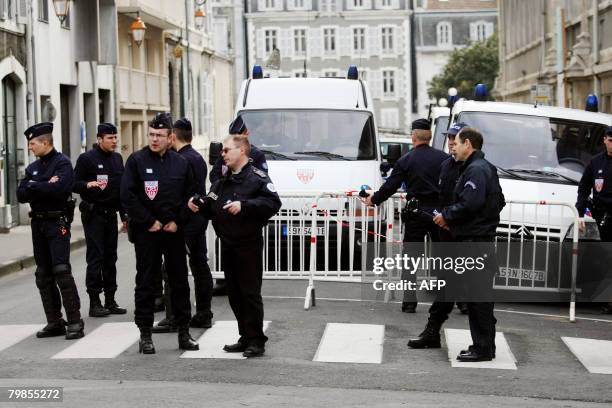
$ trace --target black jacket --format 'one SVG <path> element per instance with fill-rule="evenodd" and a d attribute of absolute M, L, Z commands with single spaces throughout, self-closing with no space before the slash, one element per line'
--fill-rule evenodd
<path fill-rule="evenodd" d="M 461 168 L 454 192 L 453 204 L 442 209 L 442 213 L 450 228 L 452 234 L 456 237 L 494 237 L 500 219 L 499 214 L 504 206 L 505 202 L 495 167 L 485 159 L 483 151 L 475 151 L 466 161 Z"/>
<path fill-rule="evenodd" d="M 188 199 L 195 193 L 193 173 L 187 161 L 180 154 L 170 149 L 162 156 L 152 152 L 148 146 L 130 155 L 126 162 L 125 171 L 121 184 L 121 202 L 130 219 L 130 226 L 143 229 L 149 229 L 156 220 L 165 225 L 172 221 L 181 226 L 186 222 L 189 210 L 187 206 Z"/>
<path fill-rule="evenodd" d="M 34 212 L 57 211 L 65 210 L 67 201 L 71 196 L 73 185 L 73 171 L 71 162 L 69 158 L 63 154 L 53 149 L 51 152 L 35 161 L 26 168 L 25 176 L 21 181 L 17 190 L 17 198 L 20 203 L 29 203 Z M 54 176 L 58 176 L 59 180 L 54 183 L 47 182 Z"/>
<path fill-rule="evenodd" d="M 463 163 L 450 156 L 442 164 L 440 168 L 439 187 L 440 191 L 439 196 L 439 203 L 438 208 L 443 208 L 452 204 L 454 199 L 454 192 L 457 181 L 459 177 L 460 170 Z"/>
<path fill-rule="evenodd" d="M 255 241 L 262 238 L 262 228 L 267 224 L 268 220 L 276 214 L 281 207 L 281 201 L 271 180 L 265 172 L 255 167 L 249 162 L 238 174 L 227 174 L 212 185 L 203 213 L 205 217 L 210 218 L 217 234 L 224 243 L 232 245 L 237 245 Z M 241 201 L 241 211 L 236 215 L 232 215 L 222 207 L 233 201 Z"/>
<path fill-rule="evenodd" d="M 373 194 L 372 203 L 378 205 L 386 200 L 393 195 L 405 181 L 406 187 L 406 195 L 407 199 L 416 198 L 423 204 L 436 205 L 438 200 L 439 192 L 439 186 L 438 186 L 441 163 L 449 157 L 446 153 L 433 148 L 428 145 L 419 145 L 400 158 L 394 166 L 392 173 L 378 191 Z"/>
<path fill-rule="evenodd" d="M 612 210 L 612 156 L 605 152 L 595 155 L 585 169 L 578 188 L 578 196 L 576 206 L 580 216 L 584 216 L 585 210 L 588 205 L 587 201 L 592 190 L 593 196 L 593 203 L 595 208 L 590 210 L 595 210 L 599 212 Z"/>
<path fill-rule="evenodd" d="M 93 149 L 80 155 L 77 161 L 74 172 L 74 184 L 73 191 L 79 194 L 84 201 L 98 205 L 98 206 L 119 211 L 124 220 L 124 215 L 121 209 L 120 194 L 121 179 L 124 172 L 124 167 L 123 160 L 120 154 L 113 152 L 105 152 L 95 144 Z M 106 182 L 105 186 L 101 188 L 87 188 L 87 183 L 93 181 L 99 181 Z"/>
<path fill-rule="evenodd" d="M 207 166 L 201 154 L 194 149 L 191 144 L 187 144 L 180 149 L 178 153 L 187 160 L 191 167 L 192 171 L 194 175 L 196 185 L 195 190 L 198 194 L 205 195 L 206 193 L 206 188 Z"/>
<path fill-rule="evenodd" d="M 266 158 L 264 153 L 260 151 L 257 147 L 251 144 L 251 148 L 249 157 L 252 164 L 257 168 L 267 173 L 268 169 Z M 223 159 L 220 157 L 215 163 L 211 170 L 210 175 L 210 179 L 211 183 L 213 183 L 223 176 L 227 169 L 223 164 Z"/>

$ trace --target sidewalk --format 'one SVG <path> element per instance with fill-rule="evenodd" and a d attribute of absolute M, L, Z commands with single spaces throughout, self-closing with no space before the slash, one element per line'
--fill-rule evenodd
<path fill-rule="evenodd" d="M 8 234 L 0 234 L 0 265 L 0 276 L 15 272 L 30 267 L 34 265 L 33 250 L 31 236 L 31 230 L 29 225 L 24 225 L 11 228 Z M 71 231 L 71 249 L 79 248 L 85 245 L 85 239 L 79 209 L 75 209 L 75 216 Z"/>

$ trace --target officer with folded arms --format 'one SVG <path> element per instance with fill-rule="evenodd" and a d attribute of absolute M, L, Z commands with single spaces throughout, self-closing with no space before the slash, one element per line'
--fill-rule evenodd
<path fill-rule="evenodd" d="M 90 300 L 89 317 L 103 317 L 113 314 L 126 314 L 126 309 L 119 307 L 115 299 L 117 289 L 116 270 L 118 234 L 117 217 L 118 211 L 125 228 L 126 216 L 121 207 L 120 200 L 120 185 L 124 169 L 123 160 L 120 154 L 115 152 L 118 141 L 118 131 L 113 123 L 100 123 L 97 128 L 97 144 L 89 151 L 80 155 L 75 166 L 74 177 L 74 192 L 80 194 L 82 201 L 79 206 L 87 245 L 86 256 L 87 265 L 86 276 L 86 285 Z M 103 307 L 100 298 L 101 291 L 105 296 L 105 303 Z"/>
<path fill-rule="evenodd" d="M 53 143 L 53 123 L 43 122 L 28 128 L 24 133 L 28 141 L 29 149 L 38 159 L 26 168 L 25 176 L 18 186 L 17 196 L 20 203 L 29 203 L 31 208 L 30 215 L 34 256 L 37 268 L 35 273 L 36 281 L 40 294 L 48 324 L 36 335 L 40 338 L 65 335 L 66 340 L 78 339 L 84 337 L 84 325 L 80 312 L 80 299 L 70 266 L 70 229 L 74 211 L 74 202 L 71 196 L 73 185 L 73 171 L 70 159 L 55 149 Z M 67 322 L 62 317 L 61 305 L 63 301 Z"/>
<path fill-rule="evenodd" d="M 191 338 L 189 331 L 191 312 L 184 232 L 188 214 L 187 201 L 195 193 L 193 173 L 187 161 L 176 152 L 170 149 L 172 126 L 172 116 L 168 113 L 160 113 L 150 122 L 148 132 L 148 146 L 132 154 L 127 160 L 120 190 L 121 202 L 129 217 L 129 226 L 134 242 L 136 257 L 135 320 L 140 332 L 139 353 L 154 354 L 155 350 L 151 336 L 154 319 L 154 292 L 155 276 L 159 274 L 163 256 L 166 264 L 173 312 L 178 329 L 178 338 L 179 348 L 185 350 L 199 350 L 198 343 Z"/>

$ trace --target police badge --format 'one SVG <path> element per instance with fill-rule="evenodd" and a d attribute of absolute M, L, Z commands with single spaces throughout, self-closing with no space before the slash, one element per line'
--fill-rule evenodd
<path fill-rule="evenodd" d="M 108 175 L 97 175 L 97 182 L 100 189 L 103 190 L 107 187 L 108 183 Z"/>
<path fill-rule="evenodd" d="M 594 186 L 595 190 L 599 193 L 603 190 L 604 180 L 603 178 L 596 178 L 594 182 Z"/>
<path fill-rule="evenodd" d="M 154 181 L 146 181 L 144 182 L 145 192 L 147 196 L 150 200 L 153 200 L 156 196 L 158 192 L 158 181 L 156 180 Z"/>

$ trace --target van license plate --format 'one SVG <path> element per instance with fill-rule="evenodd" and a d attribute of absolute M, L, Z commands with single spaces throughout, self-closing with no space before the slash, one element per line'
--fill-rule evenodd
<path fill-rule="evenodd" d="M 304 227 L 282 226 L 282 235 L 285 236 L 311 236 L 312 227 Z M 316 236 L 325 236 L 325 227 L 316 227 Z"/>

